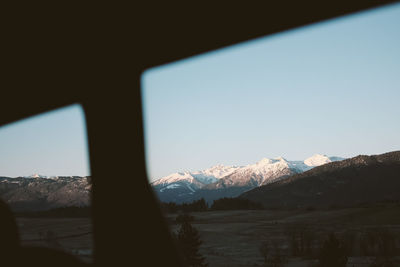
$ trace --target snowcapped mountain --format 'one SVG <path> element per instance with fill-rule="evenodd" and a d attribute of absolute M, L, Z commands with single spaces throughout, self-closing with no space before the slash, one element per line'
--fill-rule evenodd
<path fill-rule="evenodd" d="M 256 163 L 242 167 L 231 174 L 224 177 L 220 179 L 215 183 L 211 184 L 205 188 L 209 189 L 214 189 L 230 187 L 249 186 L 258 186 L 269 183 L 296 173 L 303 172 L 301 171 L 307 167 L 296 163 L 292 163 L 281 157 L 273 159 L 264 158 Z"/>
<path fill-rule="evenodd" d="M 304 164 L 308 166 L 313 167 L 319 166 L 333 161 L 343 160 L 343 158 L 333 157 L 328 157 L 325 155 L 316 154 L 304 160 Z"/>
<path fill-rule="evenodd" d="M 237 166 L 229 166 L 217 165 L 203 171 L 175 173 L 162 178 L 152 183 L 153 188 L 157 193 L 161 201 L 168 202 L 178 202 L 189 201 L 203 197 L 209 200 L 227 196 L 235 196 L 253 188 L 287 178 L 292 175 L 306 171 L 318 166 L 334 161 L 342 160 L 342 158 L 334 157 L 328 157 L 324 155 L 317 154 L 302 161 L 289 161 L 282 157 L 272 159 L 264 158 L 254 164 L 239 167 Z"/>
<path fill-rule="evenodd" d="M 156 192 L 163 193 L 167 193 L 172 190 L 174 195 L 178 196 L 190 194 L 190 195 L 207 185 L 217 182 L 221 178 L 229 175 L 241 167 L 231 166 L 216 165 L 206 170 L 191 172 L 180 172 L 171 174 L 156 181 L 152 183 L 152 185 Z M 176 198 L 173 195 L 172 198 Z"/>
<path fill-rule="evenodd" d="M 357 207 L 379 203 L 395 203 L 400 201 L 400 151 L 394 151 L 377 155 L 359 155 L 355 157 L 327 164 L 321 164 L 327 159 L 317 156 L 307 163 L 313 162 L 320 165 L 308 171 L 288 177 L 289 178 L 267 185 L 258 187 L 243 193 L 240 197 L 261 203 L 266 207 L 283 208 L 304 208 L 308 207 L 321 208 L 325 208 L 334 206 L 343 207 Z"/>

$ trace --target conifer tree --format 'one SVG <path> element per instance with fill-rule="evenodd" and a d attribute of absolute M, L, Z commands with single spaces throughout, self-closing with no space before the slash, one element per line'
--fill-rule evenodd
<path fill-rule="evenodd" d="M 346 253 L 345 249 L 342 243 L 335 237 L 334 233 L 331 233 L 328 240 L 326 240 L 323 244 L 320 254 L 320 259 L 319 257 L 320 265 L 322 267 L 345 267 L 348 259 Z"/>
<path fill-rule="evenodd" d="M 198 231 L 191 224 L 189 220 L 181 221 L 181 226 L 176 236 L 177 243 L 182 255 L 184 266 L 197 267 L 204 267 L 209 265 L 205 262 L 205 258 L 199 253 L 199 248 L 202 243 Z"/>

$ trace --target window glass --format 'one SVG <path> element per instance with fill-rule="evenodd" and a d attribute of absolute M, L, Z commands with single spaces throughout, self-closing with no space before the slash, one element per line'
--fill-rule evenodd
<path fill-rule="evenodd" d="M 397 213 L 400 199 L 399 169 L 400 149 L 400 74 L 400 4 L 395 4 L 261 38 L 147 70 L 142 77 L 142 86 L 146 159 L 148 178 L 158 198 L 182 254 L 188 251 L 186 239 L 197 240 L 192 245 L 199 254 L 191 260 L 202 258 L 212 266 L 314 266 L 319 263 L 323 265 L 337 255 L 335 266 L 385 264 L 399 265 L 400 223 Z"/>
<path fill-rule="evenodd" d="M 77 255 L 86 261 L 91 261 L 92 249 L 92 227 L 90 215 L 90 203 L 91 181 L 85 120 L 83 109 L 80 105 L 75 104 L 9 124 L 0 128 L 0 198 L 7 203 L 16 216 L 22 246 L 44 246 L 53 248 Z"/>

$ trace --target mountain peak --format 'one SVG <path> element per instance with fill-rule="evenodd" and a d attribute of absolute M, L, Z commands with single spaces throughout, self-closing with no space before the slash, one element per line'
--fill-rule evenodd
<path fill-rule="evenodd" d="M 267 158 L 263 158 L 255 164 L 260 165 L 270 164 L 274 162 L 272 159 Z"/>
<path fill-rule="evenodd" d="M 214 165 L 207 170 L 212 170 L 223 169 L 225 166 L 222 164 L 218 164 Z"/>
<path fill-rule="evenodd" d="M 220 164 L 216 165 L 215 165 L 208 169 L 203 170 L 201 171 L 193 172 L 193 174 L 198 175 L 200 175 L 199 174 L 204 176 L 213 177 L 213 179 L 218 179 L 225 176 L 230 174 L 234 171 L 240 167 L 234 166 L 227 166 Z"/>
<path fill-rule="evenodd" d="M 310 157 L 305 160 L 304 159 L 304 163 L 308 166 L 319 166 L 333 161 L 328 157 L 329 156 L 318 154 L 314 154 L 314 155 Z"/>
<path fill-rule="evenodd" d="M 37 173 L 36 173 L 34 174 L 33 174 L 29 176 L 24 176 L 27 178 L 47 178 L 47 176 L 41 175 Z"/>
<path fill-rule="evenodd" d="M 274 159 L 276 160 L 286 162 L 288 162 L 286 159 L 281 156 L 278 157 Z"/>
<path fill-rule="evenodd" d="M 281 157 L 279 157 L 272 159 L 267 158 L 263 158 L 254 165 L 258 166 L 264 166 L 273 164 L 278 163 L 288 163 L 288 161 L 284 158 L 280 156 Z"/>

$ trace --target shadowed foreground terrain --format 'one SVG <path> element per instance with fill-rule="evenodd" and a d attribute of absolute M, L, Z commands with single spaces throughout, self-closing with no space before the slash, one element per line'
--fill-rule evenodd
<path fill-rule="evenodd" d="M 271 254 L 273 254 L 274 248 L 278 247 L 280 252 L 286 259 L 284 266 L 316 266 L 319 253 L 322 244 L 332 231 L 345 244 L 348 256 L 347 266 L 369 266 L 379 253 L 380 237 L 385 236 L 389 238 L 389 243 L 393 245 L 393 250 L 388 255 L 399 267 L 400 243 L 400 204 L 387 204 L 370 207 L 365 207 L 341 209 L 311 210 L 248 210 L 193 212 L 194 220 L 191 224 L 200 231 L 200 236 L 203 241 L 200 251 L 205 257 L 210 266 L 263 266 L 264 262 L 260 249 L 261 245 L 267 243 Z M 171 231 L 176 231 L 179 227 L 174 221 L 176 214 L 167 214 L 167 218 L 171 226 Z"/>
<path fill-rule="evenodd" d="M 49 247 L 61 250 L 77 256 L 87 262 L 92 262 L 93 245 L 92 226 L 90 218 L 35 218 L 17 217 L 17 222 L 21 238 L 22 246 L 27 245 L 45 247 Z"/>

